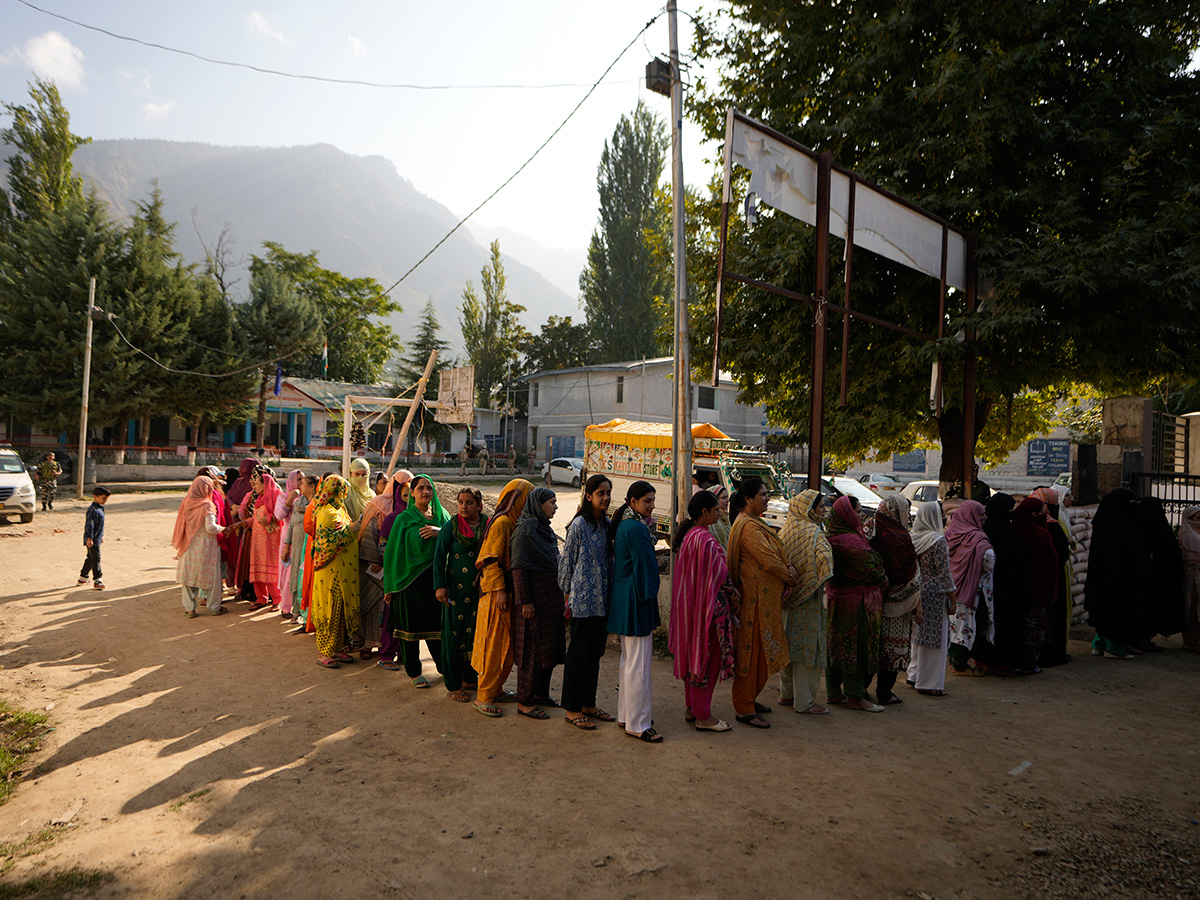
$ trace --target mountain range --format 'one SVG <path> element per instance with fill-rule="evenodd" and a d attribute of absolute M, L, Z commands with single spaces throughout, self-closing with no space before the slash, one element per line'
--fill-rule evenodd
<path fill-rule="evenodd" d="M 383 156 L 354 156 L 327 144 L 281 148 L 231 147 L 152 140 L 98 140 L 76 149 L 73 163 L 88 187 L 109 203 L 116 216 L 128 215 L 148 197 L 154 180 L 161 191 L 165 218 L 176 223 L 176 247 L 188 262 L 201 262 L 227 223 L 239 269 L 234 294 L 245 297 L 248 259 L 269 239 L 294 252 L 317 251 L 321 265 L 352 277 L 370 276 L 389 287 L 454 226 L 458 218 L 442 204 L 420 192 Z M 427 297 L 432 299 L 445 335 L 455 354 L 463 351 L 458 310 L 467 280 L 479 285 L 480 270 L 489 260 L 488 241 L 500 238 L 510 299 L 526 307 L 525 326 L 536 331 L 549 315 L 578 314 L 574 289 L 586 251 L 556 250 L 504 229 L 479 230 L 482 243 L 465 227 L 456 232 L 392 293 L 404 309 L 389 322 L 402 337 L 417 322 Z"/>

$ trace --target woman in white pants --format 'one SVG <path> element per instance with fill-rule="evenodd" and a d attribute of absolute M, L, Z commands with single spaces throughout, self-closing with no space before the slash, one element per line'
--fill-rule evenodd
<path fill-rule="evenodd" d="M 652 728 L 652 683 L 653 633 L 660 623 L 657 598 L 659 585 L 659 572 L 654 550 L 655 541 L 647 524 L 654 508 L 655 488 L 647 481 L 636 481 L 630 487 L 624 502 L 613 517 L 610 533 L 614 561 L 613 590 L 608 619 L 608 632 L 620 635 L 621 651 L 619 671 L 617 720 L 628 735 L 652 743 L 662 742 L 662 736 Z"/>
<path fill-rule="evenodd" d="M 921 576 L 920 596 L 921 616 L 912 634 L 907 678 L 920 695 L 944 696 L 946 669 L 949 646 L 949 619 L 956 606 L 956 587 L 951 574 L 948 546 L 944 534 L 944 526 L 940 503 L 931 500 L 920 507 L 913 526 L 912 537 Z"/>
<path fill-rule="evenodd" d="M 194 480 L 181 504 L 172 537 L 172 543 L 177 551 L 177 581 L 182 587 L 182 605 L 188 618 L 195 618 L 198 602 L 205 602 L 211 616 L 223 613 L 221 555 L 216 536 L 226 531 L 217 521 L 217 512 L 213 497 L 215 483 L 206 475 L 199 475 Z"/>

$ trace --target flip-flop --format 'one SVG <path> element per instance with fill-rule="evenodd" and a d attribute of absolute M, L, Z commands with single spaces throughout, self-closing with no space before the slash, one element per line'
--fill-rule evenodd
<path fill-rule="evenodd" d="M 788 707 L 794 706 L 794 698 L 785 698 L 781 696 L 777 701 L 778 705 Z"/>
<path fill-rule="evenodd" d="M 411 682 L 413 686 L 419 689 L 430 688 L 430 683 L 422 674 L 411 679 Z"/>
<path fill-rule="evenodd" d="M 340 652 L 342 653 L 335 654 L 333 658 L 339 662 L 351 664 L 355 662 L 355 658 L 350 653 Z"/>
<path fill-rule="evenodd" d="M 563 716 L 566 723 L 582 730 L 595 730 L 596 726 L 590 720 L 586 714 L 582 714 L 576 717 L 568 715 Z"/>
<path fill-rule="evenodd" d="M 626 735 L 650 743 L 658 743 L 663 741 L 663 737 L 652 728 L 649 728 L 639 734 L 637 734 L 626 731 Z"/>
<path fill-rule="evenodd" d="M 218 608 L 214 611 L 210 612 L 210 615 L 216 616 L 225 614 L 229 611 L 223 606 Z"/>
<path fill-rule="evenodd" d="M 190 611 L 185 611 L 185 617 L 191 619 L 196 618 L 198 614 L 194 609 Z"/>
<path fill-rule="evenodd" d="M 761 716 L 757 712 L 753 714 L 745 716 L 736 716 L 736 721 L 754 728 L 765 729 L 771 727 L 770 723 Z"/>
<path fill-rule="evenodd" d="M 462 703 L 470 702 L 470 696 L 463 690 L 461 689 L 457 691 L 449 692 L 448 695 L 451 700 Z"/>
<path fill-rule="evenodd" d="M 865 707 L 851 706 L 847 704 L 847 708 L 856 711 L 875 713 L 882 713 L 884 710 L 884 706 L 872 703 Z"/>
<path fill-rule="evenodd" d="M 317 662 L 319 666 L 332 669 L 341 667 L 339 662 L 335 659 L 323 660 L 318 658 Z"/>
<path fill-rule="evenodd" d="M 893 694 L 888 700 L 882 701 L 880 705 L 886 706 L 889 705 L 898 705 L 904 702 L 899 696 Z"/>
<path fill-rule="evenodd" d="M 500 709 L 491 705 L 482 705 L 475 701 L 472 705 L 474 709 L 483 715 L 490 717 L 500 717 L 503 715 Z"/>
<path fill-rule="evenodd" d="M 539 720 L 545 720 L 549 718 L 549 715 L 540 707 L 535 707 L 529 711 L 525 711 L 518 708 L 518 714 L 524 716 Z"/>
<path fill-rule="evenodd" d="M 594 712 L 583 713 L 593 720 L 607 722 L 614 722 L 616 717 L 601 708 L 597 708 Z"/>
<path fill-rule="evenodd" d="M 732 725 L 722 720 L 718 720 L 717 722 L 711 725 L 703 725 L 698 723 L 694 725 L 696 731 L 718 732 L 726 732 L 732 729 Z"/>
<path fill-rule="evenodd" d="M 810 706 L 803 710 L 799 709 L 794 710 L 797 714 L 820 715 L 828 715 L 830 711 L 826 708 L 814 702 Z"/>
<path fill-rule="evenodd" d="M 760 703 L 756 701 L 755 704 L 755 714 L 764 714 L 769 713 L 772 711 L 771 707 Z"/>
<path fill-rule="evenodd" d="M 383 668 L 389 671 L 400 671 L 403 667 L 401 663 L 397 661 L 392 661 L 381 659 L 376 662 L 376 666 Z"/>

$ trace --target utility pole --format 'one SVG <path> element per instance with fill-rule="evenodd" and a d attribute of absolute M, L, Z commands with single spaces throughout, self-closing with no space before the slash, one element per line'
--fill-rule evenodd
<path fill-rule="evenodd" d="M 687 296 L 685 219 L 685 186 L 683 174 L 682 141 L 683 89 L 679 56 L 676 0 L 668 0 L 667 9 L 669 18 L 672 134 L 672 193 L 675 273 L 674 362 L 675 390 L 673 416 L 673 457 L 672 462 L 674 485 L 670 524 L 672 534 L 680 518 L 680 510 L 685 507 L 690 497 L 692 461 L 690 349 Z"/>
<path fill-rule="evenodd" d="M 82 500 L 85 496 L 83 492 L 87 449 L 86 433 L 87 434 L 93 328 L 93 315 L 95 308 L 95 277 L 91 277 L 89 285 L 82 395 L 82 400 L 78 455 L 76 463 L 76 476 L 77 486 L 76 499 Z"/>

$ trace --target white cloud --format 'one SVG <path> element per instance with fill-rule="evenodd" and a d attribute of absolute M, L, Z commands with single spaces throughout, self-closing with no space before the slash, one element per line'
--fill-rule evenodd
<path fill-rule="evenodd" d="M 166 118 L 177 106 L 176 101 L 169 100 L 161 103 L 146 102 L 142 107 L 143 113 L 146 121 L 160 121 Z"/>
<path fill-rule="evenodd" d="M 285 38 L 282 32 L 272 29 L 266 15 L 260 12 L 255 11 L 248 14 L 244 17 L 249 29 L 252 34 L 259 34 L 273 39 L 281 43 L 285 43 Z"/>
<path fill-rule="evenodd" d="M 135 93 L 149 93 L 151 85 L 149 74 L 146 69 L 136 69 L 126 66 L 116 69 L 115 76 L 118 82 L 131 87 Z"/>
<path fill-rule="evenodd" d="M 7 66 L 16 63 L 24 63 L 39 77 L 53 82 L 60 88 L 83 90 L 86 73 L 83 65 L 84 53 L 60 32 L 51 31 L 28 40 L 23 47 L 17 48 L 0 58 L 0 64 Z"/>
<path fill-rule="evenodd" d="M 350 45 L 353 56 L 357 59 L 367 55 L 367 48 L 364 42 L 359 38 L 352 34 L 347 34 L 347 38 Z"/>

